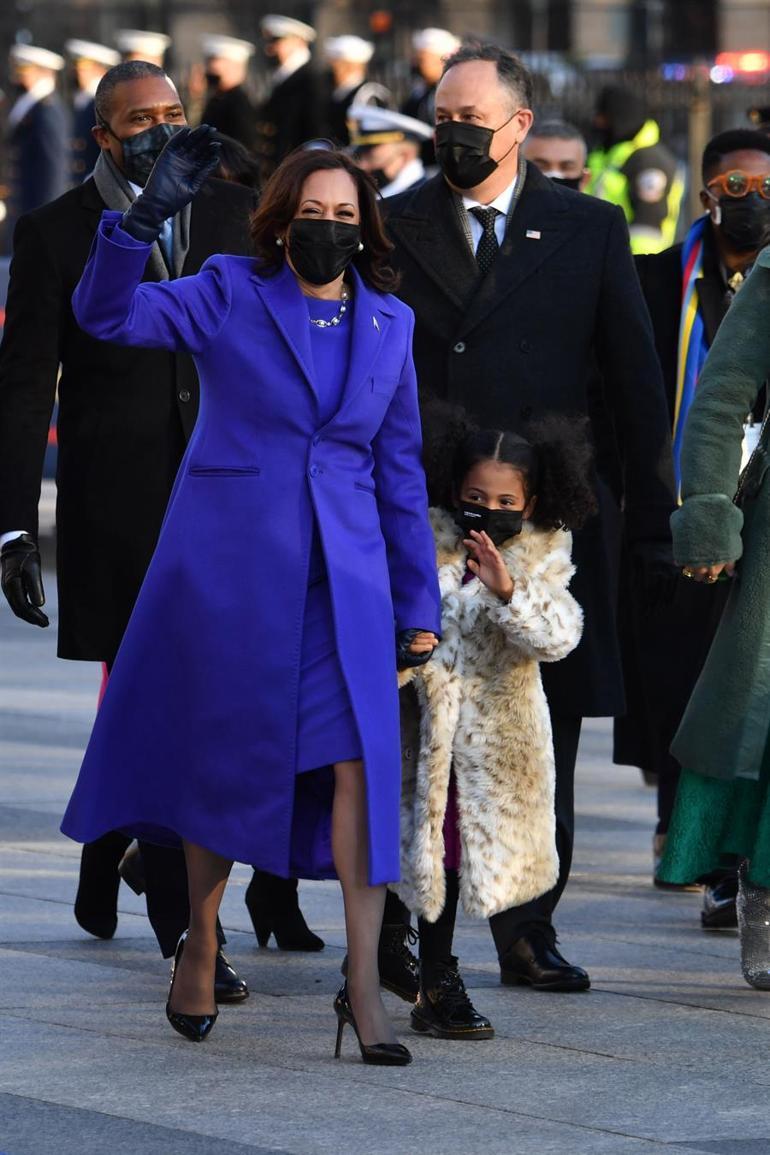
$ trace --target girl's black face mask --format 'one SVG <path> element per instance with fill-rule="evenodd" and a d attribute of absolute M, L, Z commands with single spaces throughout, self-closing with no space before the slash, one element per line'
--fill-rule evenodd
<path fill-rule="evenodd" d="M 523 510 L 495 510 L 474 503 L 460 502 L 455 514 L 455 522 L 467 537 L 472 529 L 478 532 L 486 532 L 497 547 L 521 533 L 523 524 Z"/>
<path fill-rule="evenodd" d="M 519 110 L 515 111 L 498 129 L 494 129 L 458 121 L 444 121 L 435 128 L 435 148 L 438 165 L 450 184 L 459 189 L 473 188 L 483 183 L 498 167 L 500 162 L 505 159 L 515 146 L 516 141 L 498 162 L 488 155 L 494 136 L 511 121 Z"/>
<path fill-rule="evenodd" d="M 360 229 L 358 225 L 345 222 L 307 218 L 296 218 L 291 221 L 287 239 L 289 255 L 293 266 L 299 276 L 308 283 L 318 285 L 328 284 L 340 276 L 359 250 L 360 240 Z"/>

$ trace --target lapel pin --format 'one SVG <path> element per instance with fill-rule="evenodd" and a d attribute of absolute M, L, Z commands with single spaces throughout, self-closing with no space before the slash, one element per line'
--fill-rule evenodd
<path fill-rule="evenodd" d="M 541 240 L 541 231 L 537 230 L 526 230 L 526 238 L 528 239 Z"/>
<path fill-rule="evenodd" d="M 380 332 L 380 328 L 375 315 L 372 316 L 373 325 L 376 331 Z"/>

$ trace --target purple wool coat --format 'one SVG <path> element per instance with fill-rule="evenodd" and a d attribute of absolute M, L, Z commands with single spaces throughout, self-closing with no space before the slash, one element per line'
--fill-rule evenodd
<path fill-rule="evenodd" d="M 139 283 L 150 248 L 121 231 L 117 212 L 105 212 L 88 264 L 72 301 L 77 321 L 91 336 L 119 343 L 191 352 L 201 380 L 201 413 L 173 489 L 160 539 L 114 667 L 61 830 L 81 842 L 117 828 L 162 842 L 184 838 L 226 856 L 284 876 L 334 877 L 330 837 L 331 771 L 295 775 L 299 662 L 313 522 L 316 518 L 326 558 L 338 651 L 363 749 L 367 789 L 371 885 L 394 881 L 399 875 L 400 743 L 394 633 L 407 627 L 440 631 L 440 599 L 420 451 L 419 411 L 411 347 L 414 316 L 398 299 L 371 291 L 353 271 L 355 300 L 349 372 L 340 409 L 324 426 L 318 422 L 306 304 L 289 266 L 274 276 L 262 276 L 252 258 L 216 256 L 197 275 L 163 283 Z"/>

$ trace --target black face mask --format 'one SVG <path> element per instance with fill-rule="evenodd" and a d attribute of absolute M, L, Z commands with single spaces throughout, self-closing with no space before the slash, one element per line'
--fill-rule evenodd
<path fill-rule="evenodd" d="M 219 88 L 221 78 L 220 78 L 219 74 L 207 71 L 204 75 L 208 90 L 215 90 Z"/>
<path fill-rule="evenodd" d="M 323 285 L 332 282 L 342 273 L 360 249 L 360 226 L 344 222 L 303 218 L 296 218 L 291 222 L 288 234 L 288 249 L 293 267 L 302 279 L 314 285 Z"/>
<path fill-rule="evenodd" d="M 548 177 L 554 183 L 571 189 L 575 191 L 580 191 L 580 186 L 582 177 L 566 177 L 561 174 L 543 171 L 543 175 Z"/>
<path fill-rule="evenodd" d="M 160 123 L 140 133 L 124 138 L 116 137 L 122 145 L 123 159 L 122 171 L 129 181 L 141 187 L 145 186 L 154 165 L 168 140 L 184 126 L 179 124 Z M 106 124 L 109 131 L 115 136 Z"/>
<path fill-rule="evenodd" d="M 523 522 L 523 510 L 494 510 L 474 503 L 460 502 L 455 515 L 455 521 L 458 526 L 467 536 L 471 530 L 486 532 L 496 546 L 498 546 L 521 533 Z"/>
<path fill-rule="evenodd" d="M 490 157 L 489 153 L 494 135 L 507 125 L 516 116 L 515 112 L 496 130 L 480 126 L 454 121 L 443 122 L 437 126 L 435 136 L 435 148 L 438 165 L 450 184 L 458 189 L 468 189 L 480 185 L 494 172 L 515 146 L 516 141 L 498 162 Z"/>
<path fill-rule="evenodd" d="M 732 248 L 740 252 L 758 251 L 770 242 L 770 201 L 764 199 L 755 191 L 742 198 L 723 197 L 718 201 L 721 214 L 720 231 Z"/>
<path fill-rule="evenodd" d="M 368 175 L 374 182 L 379 190 L 381 190 L 389 184 L 390 184 L 392 179 L 383 169 L 379 168 L 378 169 L 368 170 Z"/>

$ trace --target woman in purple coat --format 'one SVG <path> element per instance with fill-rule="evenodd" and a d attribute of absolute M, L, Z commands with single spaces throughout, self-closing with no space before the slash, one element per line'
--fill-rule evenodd
<path fill-rule="evenodd" d="M 315 150 L 295 152 L 272 176 L 252 225 L 257 259 L 223 256 L 210 259 L 198 275 L 164 283 L 140 284 L 149 249 L 164 225 L 198 190 L 217 159 L 210 129 L 182 130 L 168 143 L 144 191 L 124 215 L 106 211 L 72 305 L 80 325 L 99 340 L 192 352 L 201 380 L 201 412 L 174 487 L 160 539 L 118 656 L 62 828 L 72 838 L 88 842 L 115 828 L 157 842 L 183 842 L 190 885 L 190 926 L 177 951 L 167 1012 L 171 1025 L 193 1041 L 206 1037 L 216 1017 L 213 993 L 217 911 L 233 859 L 286 877 L 341 878 L 349 953 L 348 982 L 334 1002 L 340 1025 L 355 1025 L 365 1062 L 406 1063 L 410 1053 L 397 1044 L 378 992 L 377 946 L 386 884 L 398 879 L 400 762 L 396 663 L 428 659 L 440 627 L 440 604 L 422 468 L 410 309 L 383 291 L 394 284 L 373 187 L 342 153 Z"/>

